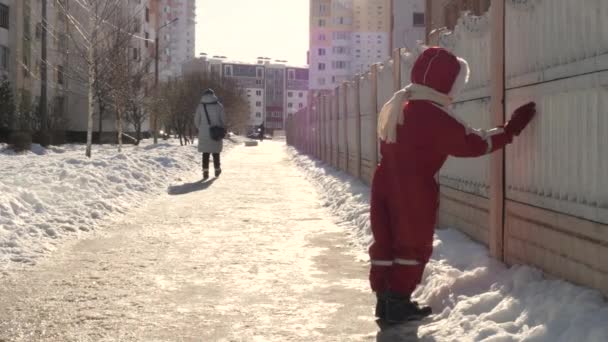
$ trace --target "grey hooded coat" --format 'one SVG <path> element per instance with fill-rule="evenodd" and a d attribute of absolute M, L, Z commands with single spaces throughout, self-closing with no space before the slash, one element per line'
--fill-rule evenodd
<path fill-rule="evenodd" d="M 212 93 L 207 93 L 202 96 L 201 101 L 196 111 L 194 123 L 199 132 L 198 137 L 198 151 L 205 153 L 221 153 L 224 145 L 222 140 L 217 141 L 212 139 L 210 135 L 210 126 L 220 126 L 225 127 L 225 118 L 223 105 L 219 101 L 217 97 Z M 209 126 L 205 112 L 205 105 L 207 110 L 211 124 Z"/>

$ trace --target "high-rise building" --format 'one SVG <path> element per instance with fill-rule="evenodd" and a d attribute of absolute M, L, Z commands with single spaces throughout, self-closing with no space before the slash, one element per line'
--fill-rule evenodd
<path fill-rule="evenodd" d="M 328 90 L 333 88 L 338 84 L 368 69 L 370 65 L 386 59 L 390 56 L 391 38 L 391 0 L 311 0 L 310 17 L 310 46 L 309 53 L 311 88 L 321 90 Z"/>
<path fill-rule="evenodd" d="M 70 69 L 74 69 L 82 62 L 77 54 L 71 53 L 69 47 L 71 43 L 67 33 L 69 22 L 61 9 L 52 1 L 46 2 L 46 39 L 44 39 L 42 2 L 34 0 L 0 0 L 0 68 L 11 84 L 16 105 L 21 112 L 27 111 L 36 112 L 43 101 L 43 84 L 45 83 L 47 117 L 54 121 L 65 121 L 64 127 L 70 130 L 78 130 L 83 127 L 81 118 L 77 114 L 86 113 L 87 103 L 87 93 L 82 81 L 71 75 Z M 46 60 L 42 58 L 42 50 L 46 50 Z M 43 40 L 46 41 L 46 49 L 43 49 Z M 12 128 L 18 128 L 14 121 Z"/>
<path fill-rule="evenodd" d="M 194 59 L 195 55 L 194 51 L 195 45 L 195 8 L 196 10 L 195 0 L 160 0 L 158 28 L 176 19 L 178 20 L 163 28 L 159 33 L 161 68 L 161 78 L 176 76 L 181 75 L 181 67 L 184 62 Z"/>
<path fill-rule="evenodd" d="M 311 90 L 330 90 L 342 82 L 368 70 L 372 64 L 384 61 L 390 57 L 392 49 L 402 47 L 413 48 L 418 40 L 424 40 L 424 0 L 310 0 L 310 42 L 309 57 Z"/>
<path fill-rule="evenodd" d="M 405 48 L 409 50 L 414 50 L 419 40 L 424 43 L 426 31 L 425 0 L 394 0 L 392 6 L 393 17 L 392 40 L 392 48 Z"/>
<path fill-rule="evenodd" d="M 352 49 L 353 62 L 351 74 L 361 73 L 367 71 L 372 64 L 386 60 L 391 55 L 391 0 L 353 0 L 353 7 L 354 15 Z"/>

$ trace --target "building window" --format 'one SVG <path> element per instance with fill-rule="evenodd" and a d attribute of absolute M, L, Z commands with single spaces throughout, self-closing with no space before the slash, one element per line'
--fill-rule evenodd
<path fill-rule="evenodd" d="M 303 103 L 299 103 L 299 108 L 303 108 Z"/>
<path fill-rule="evenodd" d="M 262 78 L 263 76 L 263 69 L 261 68 L 257 68 L 257 76 L 258 78 Z"/>
<path fill-rule="evenodd" d="M 349 64 L 345 61 L 333 61 L 332 64 L 333 69 L 346 69 L 348 65 Z"/>
<path fill-rule="evenodd" d="M 291 80 L 295 80 L 295 70 L 288 70 L 288 79 Z"/>
<path fill-rule="evenodd" d="M 227 76 L 232 76 L 232 68 L 229 66 L 225 66 L 224 69 L 224 75 Z"/>
<path fill-rule="evenodd" d="M 65 112 L 65 98 L 62 96 L 55 96 L 53 99 L 53 114 L 60 116 L 63 116 Z"/>
<path fill-rule="evenodd" d="M 261 96 L 262 95 L 262 91 L 260 90 L 256 90 L 256 94 L 257 96 Z"/>
<path fill-rule="evenodd" d="M 326 55 L 326 50 L 323 48 L 319 48 L 318 50 L 318 54 L 319 56 L 323 56 Z"/>
<path fill-rule="evenodd" d="M 262 116 L 263 115 L 259 112 L 256 112 L 256 118 L 261 118 Z"/>
<path fill-rule="evenodd" d="M 349 49 L 345 47 L 333 47 L 333 52 L 336 54 L 347 54 L 349 53 Z"/>
<path fill-rule="evenodd" d="M 288 108 L 293 108 L 293 103 L 288 103 Z"/>
<path fill-rule="evenodd" d="M 350 38 L 350 32 L 334 32 L 333 34 L 333 38 L 337 40 L 349 40 Z"/>
<path fill-rule="evenodd" d="M 145 10 L 145 20 L 148 24 L 150 20 L 150 12 L 148 7 L 146 7 Z"/>
<path fill-rule="evenodd" d="M 326 67 L 325 63 L 318 63 L 318 70 L 325 70 L 326 68 Z"/>
<path fill-rule="evenodd" d="M 0 27 L 4 28 L 8 30 L 9 28 L 9 7 L 3 4 L 0 4 Z"/>
<path fill-rule="evenodd" d="M 413 25 L 416 26 L 425 26 L 425 14 L 422 12 L 414 12 L 413 15 Z"/>
<path fill-rule="evenodd" d="M 145 40 L 144 44 L 146 48 L 150 46 L 149 45 L 150 36 L 148 32 L 144 32 Z"/>
<path fill-rule="evenodd" d="M 318 78 L 318 84 L 321 85 L 325 85 L 326 83 L 326 79 L 322 77 L 320 78 Z"/>
<path fill-rule="evenodd" d="M 3 70 L 8 70 L 9 68 L 9 62 L 10 52 L 9 48 L 3 45 L 0 45 L 0 68 Z"/>
<path fill-rule="evenodd" d="M 256 85 L 262 85 L 263 84 L 262 81 L 263 80 L 257 79 L 256 81 Z"/>
<path fill-rule="evenodd" d="M 57 67 L 57 83 L 60 84 L 64 84 L 64 70 L 63 66 L 59 65 Z"/>
<path fill-rule="evenodd" d="M 261 101 L 256 101 L 256 107 L 261 107 L 262 105 Z"/>
<path fill-rule="evenodd" d="M 135 19 L 134 23 L 133 24 L 133 31 L 134 33 L 138 33 L 141 32 L 141 27 L 142 27 L 140 19 Z"/>
<path fill-rule="evenodd" d="M 68 38 L 67 34 L 63 33 L 59 33 L 57 37 L 57 49 L 62 53 L 66 53 L 68 48 Z"/>
<path fill-rule="evenodd" d="M 298 94 L 301 99 L 303 97 L 303 93 L 302 92 L 298 92 L 300 93 Z"/>
<path fill-rule="evenodd" d="M 293 92 L 288 92 L 288 97 L 291 97 L 289 98 L 293 97 Z"/>
<path fill-rule="evenodd" d="M 317 40 L 321 41 L 325 41 L 326 39 L 326 35 L 324 34 L 319 34 L 319 39 Z"/>

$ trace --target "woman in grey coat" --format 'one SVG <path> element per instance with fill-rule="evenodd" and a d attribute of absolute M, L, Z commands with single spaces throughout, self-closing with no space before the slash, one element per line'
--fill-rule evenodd
<path fill-rule="evenodd" d="M 215 171 L 215 176 L 218 177 L 221 173 L 220 154 L 223 148 L 223 143 L 222 139 L 216 140 L 212 139 L 210 132 L 210 126 L 217 126 L 225 127 L 225 116 L 223 106 L 214 93 L 213 89 L 207 89 L 203 94 L 195 115 L 194 123 L 198 131 L 198 151 L 203 153 L 202 165 L 203 173 L 203 180 L 209 179 L 209 162 L 210 154 L 213 154 L 213 159 Z"/>

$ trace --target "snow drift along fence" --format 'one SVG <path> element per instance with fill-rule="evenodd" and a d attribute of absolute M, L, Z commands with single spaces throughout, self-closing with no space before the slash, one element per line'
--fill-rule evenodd
<path fill-rule="evenodd" d="M 467 59 L 472 69 L 470 82 L 454 103 L 453 110 L 472 126 L 484 129 L 504 123 L 515 108 L 531 100 L 537 101 L 539 114 L 530 127 L 503 152 L 476 159 L 449 158 L 439 176 L 442 191 L 439 225 L 459 228 L 473 238 L 489 246 L 495 256 L 509 263 L 524 263 L 536 266 L 551 274 L 608 292 L 608 203 L 608 19 L 608 0 L 496 0 L 489 12 L 480 17 L 464 14 L 453 32 L 444 32 L 436 38 L 438 44 Z M 379 157 L 376 133 L 377 114 L 382 106 L 398 88 L 408 84 L 415 54 L 400 49 L 390 60 L 373 66 L 369 72 L 360 75 L 312 101 L 312 106 L 324 110 L 297 113 L 288 133 L 294 137 L 289 142 L 299 149 L 357 177 L 370 184 Z M 315 153 L 309 146 L 316 146 L 321 135 L 322 153 Z M 311 133 L 320 125 L 323 135 Z"/>

